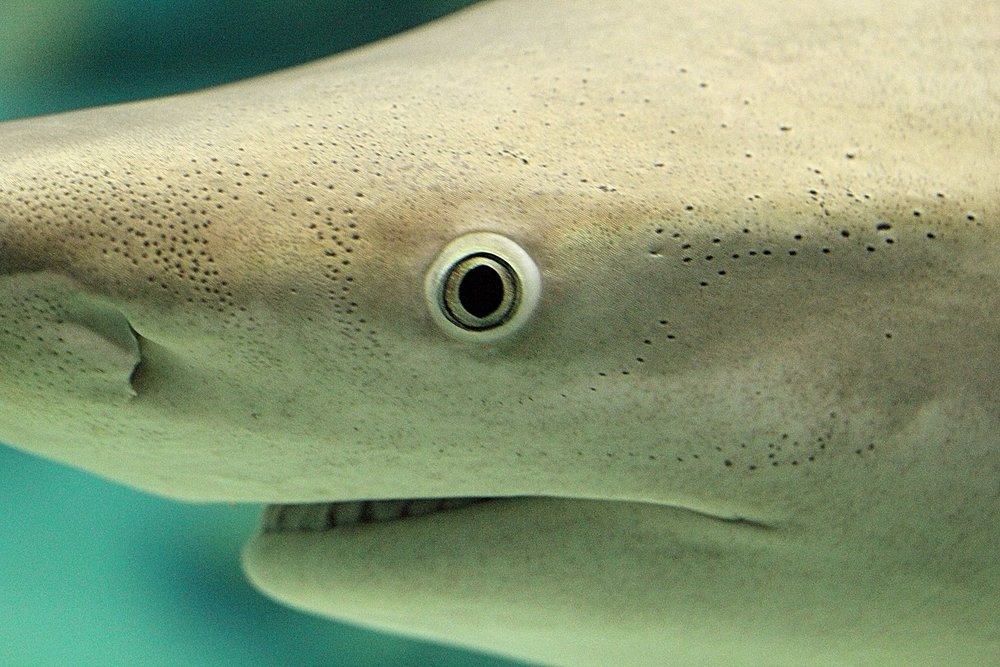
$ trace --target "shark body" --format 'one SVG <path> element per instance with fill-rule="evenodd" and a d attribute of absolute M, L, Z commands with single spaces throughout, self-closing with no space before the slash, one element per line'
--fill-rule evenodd
<path fill-rule="evenodd" d="M 385 42 L 279 74 L 190 95 L 8 123 L 0 131 L 0 439 L 148 491 L 187 500 L 272 502 L 243 562 L 260 589 L 296 607 L 373 626 L 552 664 L 985 664 L 1000 651 L 1000 322 L 1000 7 L 995 3 L 718 3 L 710 7 L 671 2 L 523 2 L 497 0 Z M 477 251 L 514 316 L 483 327 L 451 269 Z"/>

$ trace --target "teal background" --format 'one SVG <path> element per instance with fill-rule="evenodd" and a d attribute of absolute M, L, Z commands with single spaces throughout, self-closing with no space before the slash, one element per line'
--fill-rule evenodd
<path fill-rule="evenodd" d="M 0 666 L 69 665 L 361 665 L 510 666 L 515 663 L 363 630 L 305 615 L 275 604 L 252 589 L 239 571 L 239 550 L 253 529 L 260 507 L 248 505 L 189 505 L 153 497 L 5 447 L 0 449 Z M 469 0 L 347 2 L 340 0 L 261 1 L 257 0 L 0 0 L 0 120 L 189 90 L 297 64 L 396 32 L 469 4 Z"/>
<path fill-rule="evenodd" d="M 191 90 L 305 62 L 398 32 L 471 4 L 471 0 L 175 0 L 0 0 L 0 120 Z"/>

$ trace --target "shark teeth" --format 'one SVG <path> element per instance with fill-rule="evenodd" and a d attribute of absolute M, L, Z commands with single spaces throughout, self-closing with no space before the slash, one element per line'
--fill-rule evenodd
<path fill-rule="evenodd" d="M 393 500 L 374 500 L 322 503 L 288 504 L 273 504 L 266 507 L 262 521 L 263 533 L 290 532 L 319 532 L 345 526 L 383 522 L 427 515 L 443 511 L 462 508 L 490 500 L 482 497 L 460 497 L 455 498 Z"/>

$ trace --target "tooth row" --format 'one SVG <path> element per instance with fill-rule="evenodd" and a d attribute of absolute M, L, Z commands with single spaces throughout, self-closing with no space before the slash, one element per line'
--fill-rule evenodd
<path fill-rule="evenodd" d="M 488 498 L 468 497 L 460 498 L 365 501 L 271 505 L 264 510 L 263 532 L 317 532 L 341 526 L 379 522 L 426 515 L 442 511 L 460 508 L 488 500 Z"/>

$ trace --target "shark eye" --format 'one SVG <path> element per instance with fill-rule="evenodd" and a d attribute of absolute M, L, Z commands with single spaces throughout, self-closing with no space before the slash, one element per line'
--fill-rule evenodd
<path fill-rule="evenodd" d="M 494 233 L 474 233 L 457 238 L 443 248 L 428 270 L 425 281 L 425 295 L 432 318 L 448 333 L 463 340 L 489 342 L 508 337 L 522 327 L 533 313 L 539 299 L 541 284 L 538 268 L 529 255 L 518 245 L 509 239 Z"/>

